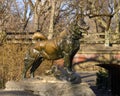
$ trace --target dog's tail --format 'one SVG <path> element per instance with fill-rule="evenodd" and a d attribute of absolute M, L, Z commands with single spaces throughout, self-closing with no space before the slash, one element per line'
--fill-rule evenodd
<path fill-rule="evenodd" d="M 41 33 L 39 32 L 37 32 L 33 34 L 32 39 L 33 40 L 47 40 L 47 37 Z"/>

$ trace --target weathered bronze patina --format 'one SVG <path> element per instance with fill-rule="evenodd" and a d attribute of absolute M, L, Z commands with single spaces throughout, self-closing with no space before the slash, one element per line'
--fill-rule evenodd
<path fill-rule="evenodd" d="M 35 71 L 39 66 L 44 59 L 53 60 L 59 59 L 62 58 L 64 59 L 64 63 L 66 70 L 66 75 L 69 79 L 69 80 L 74 78 L 74 79 L 79 75 L 70 76 L 73 74 L 72 65 L 72 61 L 74 56 L 79 49 L 80 44 L 79 39 L 80 39 L 82 35 L 82 31 L 84 30 L 85 31 L 88 27 L 89 26 L 84 26 L 84 27 L 79 25 L 78 23 L 74 23 L 69 31 L 64 30 L 63 32 L 62 32 L 56 37 L 50 40 L 45 39 L 45 37 L 42 41 L 38 41 L 32 45 L 30 47 L 25 57 L 24 62 L 23 78 L 26 78 L 26 74 L 29 68 L 31 68 L 30 71 L 30 72 L 32 78 L 34 77 L 34 73 Z M 42 37 L 43 39 L 43 36 Z"/>

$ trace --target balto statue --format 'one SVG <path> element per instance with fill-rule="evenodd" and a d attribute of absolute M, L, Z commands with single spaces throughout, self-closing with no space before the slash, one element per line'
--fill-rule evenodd
<path fill-rule="evenodd" d="M 32 37 L 34 38 L 32 39 L 38 38 L 42 40 L 37 42 L 31 45 L 24 59 L 24 63 L 23 78 L 26 78 L 26 74 L 29 68 L 31 68 L 30 71 L 30 75 L 32 79 L 34 77 L 34 73 L 36 69 L 40 66 L 41 62 L 45 59 L 52 60 L 56 60 L 62 58 L 64 59 L 64 63 L 65 69 L 66 70 L 65 75 L 67 78 L 67 80 L 72 82 L 73 79 L 73 81 L 79 78 L 79 76 L 78 75 L 74 75 L 74 72 L 72 68 L 72 61 L 74 56 L 79 49 L 80 45 L 80 43 L 79 39 L 81 38 L 82 34 L 82 32 L 87 32 L 85 31 L 89 28 L 88 27 L 87 25 L 81 25 L 77 23 L 79 22 L 74 22 L 71 27 L 68 31 L 65 30 L 62 32 L 56 37 L 50 40 L 49 40 L 43 35 L 39 34 L 41 35 L 37 37 L 37 35 Z"/>

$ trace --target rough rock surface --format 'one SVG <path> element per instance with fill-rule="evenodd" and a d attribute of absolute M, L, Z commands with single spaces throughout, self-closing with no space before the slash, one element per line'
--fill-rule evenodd
<path fill-rule="evenodd" d="M 34 95 L 32 95 L 30 93 L 27 95 L 25 96 L 35 96 L 35 95 L 42 96 L 95 96 L 94 92 L 92 91 L 87 83 L 73 84 L 70 83 L 66 81 L 61 81 L 57 80 L 53 77 L 51 77 L 47 76 L 47 77 L 38 78 L 38 77 L 34 79 L 30 79 L 22 80 L 18 82 L 13 81 L 9 81 L 6 83 L 6 87 L 5 90 L 8 91 L 14 91 L 25 92 L 23 91 L 28 92 L 33 92 Z M 25 95 L 20 95 L 21 94 L 17 95 L 3 95 L 6 96 L 23 96 Z"/>

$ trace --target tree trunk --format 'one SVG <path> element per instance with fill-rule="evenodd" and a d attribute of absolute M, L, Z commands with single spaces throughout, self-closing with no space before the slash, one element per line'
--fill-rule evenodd
<path fill-rule="evenodd" d="M 106 48 L 108 46 L 110 46 L 110 34 L 109 30 L 106 30 L 105 33 L 105 44 Z"/>
<path fill-rule="evenodd" d="M 39 20 L 39 15 L 38 17 L 39 13 L 38 15 L 39 8 L 37 7 L 41 7 L 37 4 L 39 4 L 39 1 L 37 0 L 35 0 L 34 13 L 34 29 L 35 31 L 39 29 L 39 22 L 38 24 Z"/>
<path fill-rule="evenodd" d="M 50 1 L 52 2 L 52 7 L 51 14 L 50 23 L 49 32 L 48 39 L 52 39 L 53 35 L 54 22 L 54 18 L 55 8 L 55 0 Z"/>
<path fill-rule="evenodd" d="M 38 24 L 38 16 L 35 10 L 34 13 L 34 29 L 35 31 L 38 30 L 39 26 L 38 28 L 39 25 Z M 35 9 L 36 9 L 36 8 L 35 7 Z"/>

